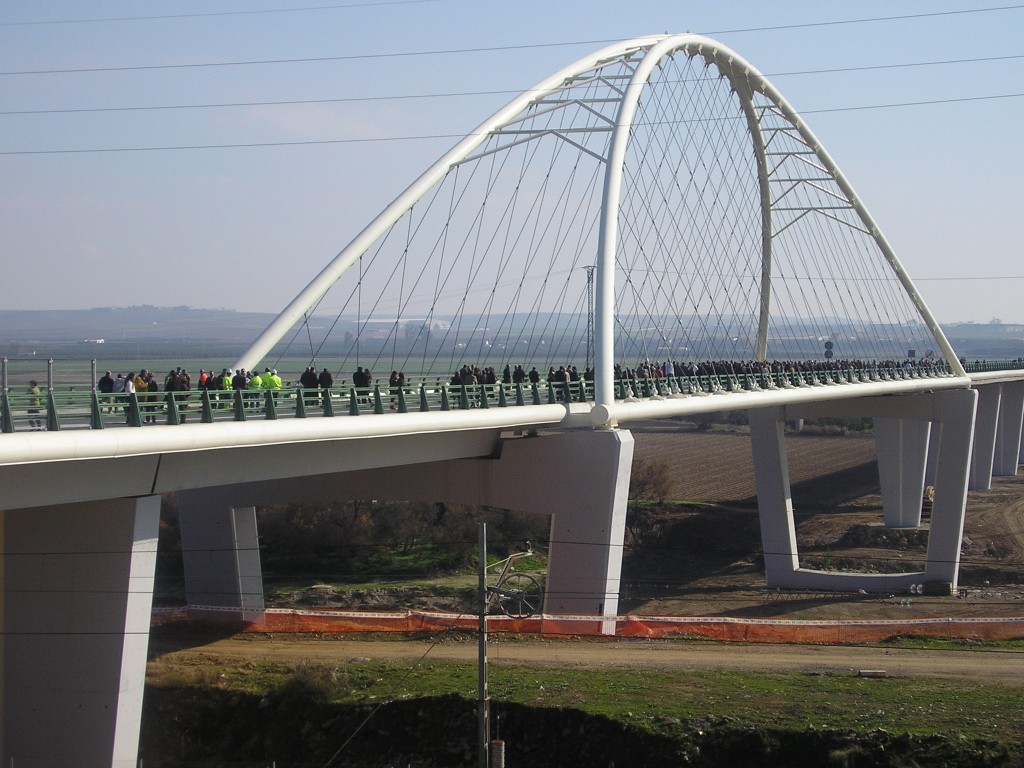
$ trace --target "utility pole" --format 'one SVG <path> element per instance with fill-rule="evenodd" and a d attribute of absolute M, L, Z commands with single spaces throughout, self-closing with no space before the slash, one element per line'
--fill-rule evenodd
<path fill-rule="evenodd" d="M 486 522 L 479 522 L 479 607 L 478 630 L 478 768 L 488 768 L 490 735 L 487 656 L 487 625 L 488 595 L 486 579 L 487 561 L 487 549 Z"/>
<path fill-rule="evenodd" d="M 590 369 L 592 363 L 595 340 L 594 335 L 594 277 L 595 265 L 589 265 L 582 267 L 587 273 L 587 300 L 588 304 L 586 352 L 586 360 L 585 365 L 586 369 Z"/>

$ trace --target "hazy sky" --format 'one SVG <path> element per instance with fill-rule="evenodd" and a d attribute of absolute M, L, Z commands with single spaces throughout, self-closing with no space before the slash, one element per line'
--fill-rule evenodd
<path fill-rule="evenodd" d="M 265 0 L 5 0 L 0 6 L 0 308 L 56 309 L 145 304 L 279 311 L 375 215 L 456 141 L 524 89 L 584 54 L 614 40 L 660 32 L 697 32 L 716 37 L 752 62 L 801 112 L 862 198 L 940 321 L 1024 322 L 1024 290 L 1021 129 L 1024 115 L 1024 4 L 979 0 L 821 2 L 522 0 L 299 1 Z"/>

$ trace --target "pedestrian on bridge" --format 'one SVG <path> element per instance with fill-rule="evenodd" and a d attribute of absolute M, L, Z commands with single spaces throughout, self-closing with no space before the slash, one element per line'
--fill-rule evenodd
<path fill-rule="evenodd" d="M 100 393 L 103 394 L 104 412 L 109 413 L 113 410 L 111 404 L 113 399 L 111 396 L 114 390 L 114 379 L 111 371 L 107 370 L 97 383 L 97 388 Z"/>
<path fill-rule="evenodd" d="M 29 397 L 28 405 L 29 422 L 31 431 L 43 431 L 42 421 L 38 417 L 41 406 L 41 393 L 37 380 L 30 380 L 28 390 L 27 390 Z M 31 418 L 34 414 L 37 418 Z"/>
<path fill-rule="evenodd" d="M 326 407 L 326 402 L 331 398 L 331 391 L 334 382 L 333 377 L 328 368 L 324 367 L 318 377 L 317 382 L 321 390 L 323 399 Z"/>

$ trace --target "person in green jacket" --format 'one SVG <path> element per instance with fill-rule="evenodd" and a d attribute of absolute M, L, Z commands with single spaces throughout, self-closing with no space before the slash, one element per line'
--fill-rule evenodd
<path fill-rule="evenodd" d="M 260 404 L 261 392 L 264 388 L 264 383 L 262 377 L 257 369 L 253 369 L 248 384 L 248 389 L 250 393 L 249 400 L 250 407 L 257 408 Z"/>
<path fill-rule="evenodd" d="M 277 393 L 283 388 L 283 382 L 276 369 L 266 368 L 264 373 L 262 376 L 264 389 L 272 390 L 275 400 L 278 395 Z"/>
<path fill-rule="evenodd" d="M 38 418 L 32 418 L 32 415 L 39 416 L 41 405 L 41 392 L 36 380 L 30 380 L 27 392 L 29 395 L 28 407 L 29 421 L 31 431 L 43 431 L 43 422 Z"/>

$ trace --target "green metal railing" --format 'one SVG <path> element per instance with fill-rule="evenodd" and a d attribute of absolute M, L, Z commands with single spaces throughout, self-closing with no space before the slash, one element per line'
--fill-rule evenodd
<path fill-rule="evenodd" d="M 962 360 L 962 365 L 967 373 L 996 372 L 1010 370 L 1024 370 L 1024 358 L 1011 359 L 989 360 L 985 359 L 970 361 Z"/>
<path fill-rule="evenodd" d="M 47 389 L 38 396 L 25 392 L 0 392 L 0 428 L 4 434 L 42 428 L 52 432 L 64 429 L 102 429 L 113 426 L 142 427 L 153 424 L 174 425 L 264 419 L 327 417 L 511 407 L 527 405 L 583 403 L 595 400 L 593 382 L 581 381 L 456 385 L 440 378 L 428 378 L 400 386 L 336 387 L 329 390 L 296 388 L 240 391 L 198 390 L 105 395 L 92 389 L 62 392 Z M 689 376 L 620 379 L 615 384 L 616 399 L 644 399 L 827 386 L 940 377 L 952 375 L 946 366 L 886 365 L 847 369 L 745 373 L 731 372 Z M 983 370 L 1021 369 L 1021 361 L 1004 361 L 1002 366 L 989 360 Z"/>

